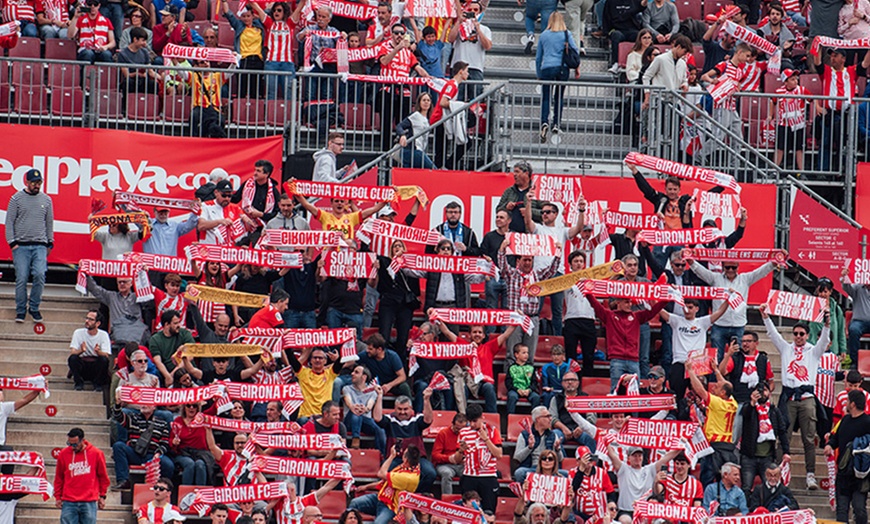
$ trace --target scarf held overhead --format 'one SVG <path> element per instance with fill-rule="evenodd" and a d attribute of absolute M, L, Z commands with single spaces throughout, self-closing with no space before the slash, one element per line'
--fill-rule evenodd
<path fill-rule="evenodd" d="M 634 152 L 629 152 L 624 159 L 625 163 L 657 171 L 664 174 L 688 180 L 699 181 L 728 188 L 738 194 L 742 191 L 741 187 L 731 175 L 700 167 L 688 165 L 652 156 Z"/>
<path fill-rule="evenodd" d="M 588 279 L 601 280 L 606 280 L 623 273 L 624 269 L 621 261 L 618 260 L 601 264 L 578 271 L 531 284 L 527 288 L 528 294 L 532 296 L 545 296 L 567 290 L 582 280 Z"/>
<path fill-rule="evenodd" d="M 388 186 L 361 186 L 331 183 L 294 180 L 284 184 L 285 192 L 289 195 L 303 195 L 307 197 L 347 199 L 356 201 L 393 202 L 398 201 L 395 188 Z"/>
<path fill-rule="evenodd" d="M 601 396 L 567 397 L 565 403 L 567 410 L 574 413 L 591 413 L 600 412 L 607 413 L 630 412 L 653 412 L 663 410 L 673 410 L 676 406 L 676 401 L 674 395 L 620 396 Z"/>
<path fill-rule="evenodd" d="M 174 209 L 193 212 L 198 214 L 201 209 L 200 201 L 196 200 L 170 198 L 148 195 L 143 195 L 130 192 L 115 191 L 113 195 L 113 206 L 117 209 L 125 209 L 133 211 L 141 211 L 140 206 Z"/>
<path fill-rule="evenodd" d="M 494 277 L 497 272 L 495 265 L 487 259 L 472 257 L 406 254 L 392 260 L 388 270 L 391 276 L 395 277 L 399 270 L 403 268 L 413 270 L 429 272 L 463 274 L 476 274 Z"/>
<path fill-rule="evenodd" d="M 129 252 L 122 255 L 123 261 L 142 265 L 144 270 L 150 270 L 167 273 L 175 273 L 181 275 L 194 275 L 190 261 L 185 258 L 154 254 L 137 252 Z"/>
<path fill-rule="evenodd" d="M 192 244 L 184 248 L 188 259 L 203 262 L 223 262 L 229 264 L 248 264 L 256 266 L 272 268 L 303 268 L 301 253 L 268 250 L 264 250 L 225 246 L 202 244 Z"/>
<path fill-rule="evenodd" d="M 513 325 L 521 327 L 528 334 L 532 334 L 532 322 L 529 317 L 519 312 L 506 310 L 483 309 L 437 308 L 433 308 L 429 317 L 430 320 L 439 320 L 448 324 L 473 325 Z"/>
<path fill-rule="evenodd" d="M 151 230 L 151 224 L 149 216 L 143 212 L 136 212 L 132 213 L 108 214 L 90 216 L 88 220 L 91 238 L 92 242 L 97 231 L 101 227 L 106 226 L 110 227 L 114 225 L 127 224 L 132 224 L 137 225 L 142 234 L 142 240 L 146 240 L 150 236 Z"/>
<path fill-rule="evenodd" d="M 783 265 L 788 258 L 784 250 L 778 249 L 723 249 L 701 248 L 685 248 L 680 252 L 683 260 L 715 261 L 718 262 L 728 261 L 747 262 L 758 262 L 762 263 L 773 262 L 779 265 Z"/>
<path fill-rule="evenodd" d="M 366 234 L 386 238 L 390 240 L 401 240 L 407 242 L 436 246 L 442 238 L 440 234 L 432 230 L 426 230 L 392 222 L 376 219 L 364 222 L 359 231 Z"/>

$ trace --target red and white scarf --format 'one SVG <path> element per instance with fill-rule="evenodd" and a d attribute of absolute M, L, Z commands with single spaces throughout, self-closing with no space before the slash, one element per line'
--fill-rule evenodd
<path fill-rule="evenodd" d="M 495 265 L 484 258 L 429 255 L 406 254 L 392 260 L 387 272 L 393 277 L 403 268 L 419 271 L 462 274 L 476 274 L 494 277 L 497 273 Z"/>
<path fill-rule="evenodd" d="M 343 461 L 302 459 L 259 455 L 250 460 L 250 471 L 259 472 L 266 474 L 312 478 L 353 480 L 350 468 L 350 464 Z"/>
<path fill-rule="evenodd" d="M 481 513 L 474 509 L 445 502 L 418 494 L 405 491 L 399 495 L 399 507 L 406 508 L 433 516 L 442 518 L 448 521 L 463 524 L 474 524 L 481 521 Z"/>
<path fill-rule="evenodd" d="M 5 494 L 34 494 L 41 495 L 45 502 L 53 496 L 53 486 L 45 477 L 18 475 L 2 475 L 0 478 L 0 493 Z"/>
<path fill-rule="evenodd" d="M 429 384 L 428 387 L 436 391 L 446 391 L 452 389 L 449 380 L 439 371 L 435 371 Z"/>
<path fill-rule="evenodd" d="M 214 488 L 197 488 L 193 506 L 202 518 L 210 505 L 219 503 L 228 504 L 250 501 L 266 500 L 288 496 L 287 486 L 286 482 L 269 482 L 271 483 L 248 484 Z"/>
<path fill-rule="evenodd" d="M 30 467 L 34 467 L 38 469 L 38 477 L 45 477 L 45 466 L 44 459 L 40 453 L 31 451 L 0 451 L 0 464 L 9 464 Z"/>
<path fill-rule="evenodd" d="M 507 255 L 528 256 L 557 256 L 558 252 L 555 238 L 548 235 L 538 235 L 519 233 L 509 233 L 509 244 L 506 250 Z"/>
<path fill-rule="evenodd" d="M 624 446 L 633 446 L 651 449 L 665 449 L 670 450 L 683 448 L 682 439 L 691 439 L 698 427 L 696 423 L 688 422 L 629 418 L 623 426 L 617 435 L 617 442 Z"/>
<path fill-rule="evenodd" d="M 633 412 L 654 412 L 664 410 L 673 410 L 676 406 L 676 401 L 674 395 L 664 395 L 626 396 L 600 396 L 566 397 L 565 406 L 568 411 L 574 413 L 593 413 L 597 412 L 608 413 Z"/>
<path fill-rule="evenodd" d="M 725 236 L 720 230 L 715 228 L 702 228 L 700 229 L 655 230 L 642 230 L 638 233 L 636 238 L 638 242 L 646 242 L 651 245 L 662 246 L 687 245 L 704 244 L 712 242 Z"/>
<path fill-rule="evenodd" d="M 651 522 L 657 519 L 663 519 L 673 522 L 691 522 L 695 524 L 703 524 L 708 521 L 709 516 L 704 508 L 700 506 L 684 506 L 680 504 L 666 504 L 644 500 L 636 500 L 634 503 L 634 509 L 633 522 Z"/>
<path fill-rule="evenodd" d="M 616 297 L 647 301 L 657 301 L 662 300 L 675 301 L 676 297 L 673 288 L 666 284 L 661 284 L 645 282 L 633 282 L 622 280 L 618 281 L 604 280 L 582 280 L 575 285 L 580 292 L 601 298 L 606 297 Z"/>
<path fill-rule="evenodd" d="M 358 231 L 357 236 L 362 239 L 365 243 L 371 244 L 371 236 L 383 237 L 390 241 L 395 240 L 401 240 L 406 242 L 436 246 L 443 237 L 437 232 L 433 230 L 426 230 L 392 222 L 375 219 L 366 221 Z"/>
<path fill-rule="evenodd" d="M 727 218 L 738 218 L 741 206 L 740 196 L 736 194 L 727 194 L 705 191 L 695 188 L 693 194 L 693 200 L 692 211 L 696 214 Z"/>
<path fill-rule="evenodd" d="M 774 75 L 779 75 L 781 64 L 781 49 L 776 45 L 749 29 L 738 25 L 727 19 L 722 28 L 724 32 L 736 38 L 736 40 L 744 42 L 769 56 L 767 63 L 767 70 Z"/>
<path fill-rule="evenodd" d="M 222 383 L 214 383 L 206 386 L 187 388 L 152 388 L 133 386 L 121 386 L 119 397 L 121 402 L 154 406 L 177 405 L 202 402 L 223 394 L 224 390 Z"/>
<path fill-rule="evenodd" d="M 236 341 L 244 338 L 247 344 L 258 344 L 265 347 L 278 348 L 278 352 L 285 348 L 299 348 L 333 346 L 341 346 L 341 361 L 346 362 L 359 359 L 356 353 L 356 330 L 352 328 L 320 329 L 292 329 L 270 328 L 241 328 L 232 330 L 229 335 L 230 341 Z"/>
<path fill-rule="evenodd" d="M 272 268 L 303 268 L 301 253 L 269 250 L 264 250 L 227 246 L 204 244 L 192 244 L 185 247 L 185 254 L 189 260 L 195 260 L 201 262 L 223 262 L 229 264 L 244 264 Z"/>
<path fill-rule="evenodd" d="M 295 422 L 253 422 L 245 420 L 236 420 L 199 413 L 194 418 L 190 425 L 191 428 L 204 427 L 224 431 L 228 431 L 240 433 L 294 433 L 300 431 L 301 427 Z"/>
<path fill-rule="evenodd" d="M 417 357 L 432 360 L 447 360 L 466 359 L 477 360 L 477 346 L 473 344 L 469 344 L 445 342 L 415 342 L 412 346 L 409 356 L 409 375 L 413 375 L 419 368 Z M 483 379 L 482 375 L 474 377 L 476 383 Z M 479 362 L 477 366 L 479 369 Z"/>
<path fill-rule="evenodd" d="M 809 52 L 814 55 L 818 55 L 820 47 L 830 47 L 844 49 L 865 49 L 870 48 L 870 38 L 865 38 L 846 40 L 823 36 L 816 36 L 813 41 Z"/>
<path fill-rule="evenodd" d="M 83 294 L 87 294 L 87 284 L 86 275 L 114 278 L 133 278 L 137 303 L 153 301 L 153 288 L 141 264 L 130 262 L 89 259 L 82 259 L 79 263 L 76 285 L 76 290 Z"/>
<path fill-rule="evenodd" d="M 776 437 L 772 425 L 769 413 L 770 404 L 766 402 L 764 403 L 758 403 L 756 406 L 758 417 L 758 433 L 757 442 L 760 443 L 767 441 L 775 441 Z"/>
<path fill-rule="evenodd" d="M 826 457 L 826 465 L 828 473 L 828 497 L 829 505 L 832 510 L 836 510 L 836 483 L 837 467 L 836 460 L 833 454 Z"/>
<path fill-rule="evenodd" d="M 200 201 L 196 200 L 183 199 L 162 197 L 150 195 L 143 195 L 116 190 L 113 194 L 113 206 L 117 209 L 123 209 L 131 211 L 140 211 L 142 206 L 175 209 L 193 212 L 199 214 L 201 207 Z M 208 49 L 206 48 L 185 48 L 188 49 Z"/>
<path fill-rule="evenodd" d="M 377 58 L 383 55 L 382 49 L 384 44 L 380 44 L 370 47 L 363 47 L 347 49 L 347 58 L 348 62 L 356 62 L 369 60 Z M 321 50 L 319 57 L 322 63 L 340 63 L 339 58 L 339 53 L 338 49 L 326 48 Z M 347 171 L 352 173 L 352 170 Z"/>
<path fill-rule="evenodd" d="M 682 260 L 714 261 L 721 262 L 725 261 L 748 262 L 773 262 L 779 265 L 784 265 L 788 258 L 783 250 L 777 249 L 723 249 L 701 248 L 684 248 L 681 252 Z"/>
<path fill-rule="evenodd" d="M 316 0 L 305 4 L 302 13 L 302 19 L 312 19 L 316 9 L 323 7 L 329 7 L 332 11 L 332 17 L 339 16 L 364 21 L 373 19 L 377 17 L 377 8 L 375 5 L 363 4 L 346 0 Z"/>
<path fill-rule="evenodd" d="M 639 230 L 646 229 L 653 229 L 661 227 L 661 219 L 656 215 L 648 215 L 605 210 L 601 215 L 601 220 L 609 228 L 615 228 L 619 227 L 629 229 L 635 229 Z"/>
<path fill-rule="evenodd" d="M 11 389 L 16 390 L 39 391 L 43 393 L 45 398 L 49 398 L 50 394 L 44 376 L 40 374 L 21 377 L 0 377 L 0 390 Z"/>
<path fill-rule="evenodd" d="M 762 514 L 763 515 L 754 515 L 723 517 L 718 516 L 711 520 L 709 524 L 814 524 L 816 520 L 812 510 L 793 510 Z"/>
<path fill-rule="evenodd" d="M 180 46 L 172 43 L 167 43 L 161 53 L 164 58 L 178 58 L 195 61 L 204 61 L 224 63 L 229 63 L 238 65 L 238 60 L 232 50 L 223 48 L 195 47 Z"/>
<path fill-rule="evenodd" d="M 521 327 L 527 334 L 531 334 L 532 330 L 532 322 L 529 317 L 516 311 L 485 309 L 459 308 L 433 308 L 429 317 L 430 320 L 438 320 L 450 324 L 475 325 L 513 325 Z"/>
<path fill-rule="evenodd" d="M 19 30 L 20 22 L 16 21 L 0 24 L 0 37 L 4 37 L 13 35 L 17 35 Z"/>
<path fill-rule="evenodd" d="M 634 152 L 629 152 L 623 162 L 630 164 L 654 170 L 664 174 L 684 179 L 704 182 L 728 188 L 737 193 L 741 192 L 742 188 L 731 175 L 700 167 L 688 165 L 673 161 Z"/>
<path fill-rule="evenodd" d="M 312 230 L 308 231 L 298 230 L 272 229 L 264 229 L 261 234 L 259 244 L 260 247 L 276 247 L 280 248 L 289 247 L 296 248 L 319 247 L 337 247 L 345 245 L 342 235 L 339 231 L 323 230 Z"/>
<path fill-rule="evenodd" d="M 306 29 L 306 39 L 304 45 L 304 55 L 303 66 L 306 71 L 312 70 L 311 57 L 313 49 L 313 37 L 338 39 L 341 35 L 338 31 L 330 30 L 310 29 Z M 289 182 L 284 185 L 285 191 Z M 286 194 L 294 194 L 289 192 Z M 317 59 L 319 62 L 319 55 Z"/>
<path fill-rule="evenodd" d="M 145 479 L 145 484 L 152 486 L 156 484 L 160 477 L 161 469 L 160 456 L 156 454 L 145 465 L 146 472 Z"/>
<path fill-rule="evenodd" d="M 289 195 L 302 195 L 312 198 L 331 198 L 344 199 L 356 201 L 397 202 L 397 196 L 395 188 L 391 186 L 363 186 L 343 184 L 295 180 L 284 184 L 285 192 Z"/>
<path fill-rule="evenodd" d="M 264 448 L 271 448 L 293 450 L 302 450 L 313 449 L 334 450 L 346 449 L 346 444 L 339 434 L 330 433 L 308 434 L 264 434 L 254 433 L 249 441 Z"/>
<path fill-rule="evenodd" d="M 247 213 L 252 209 L 253 201 L 257 188 L 257 184 L 253 177 L 247 180 L 243 186 L 241 204 L 242 209 Z M 275 185 L 271 178 L 267 178 L 267 192 L 265 210 L 267 211 L 272 209 L 275 205 L 274 192 Z"/>
<path fill-rule="evenodd" d="M 324 263 L 321 272 L 322 276 L 338 278 L 345 280 L 368 279 L 375 278 L 377 271 L 373 266 L 376 256 L 374 253 L 343 250 L 344 251 L 331 251 L 324 258 Z"/>
<path fill-rule="evenodd" d="M 193 275 L 193 270 L 190 262 L 187 258 L 146 253 L 134 252 L 123 253 L 122 260 L 126 262 L 130 262 L 134 264 L 141 264 L 145 270 L 149 270 L 167 273 L 175 273 L 181 275 Z"/>

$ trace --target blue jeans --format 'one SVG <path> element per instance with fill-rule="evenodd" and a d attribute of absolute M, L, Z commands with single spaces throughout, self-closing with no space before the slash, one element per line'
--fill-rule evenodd
<path fill-rule="evenodd" d="M 563 326 L 563 314 L 564 292 L 559 292 L 554 294 L 550 295 L 552 318 L 551 322 L 553 330 L 553 334 L 556 336 L 562 336 Z M 543 306 L 544 301 L 543 298 L 539 301 L 539 308 L 538 312 L 539 316 Z M 560 272 L 557 272 L 553 278 L 564 275 Z"/>
<path fill-rule="evenodd" d="M 28 310 L 32 312 L 38 312 L 42 298 L 45 282 L 45 277 L 47 269 L 47 246 L 35 245 L 20 245 L 12 251 L 13 261 L 16 277 L 15 295 L 16 303 L 16 316 L 23 318 Z M 28 307 L 27 284 L 29 276 L 33 279 Z"/>
<path fill-rule="evenodd" d="M 535 31 L 535 23 L 539 14 L 541 18 L 541 24 L 542 32 L 547 26 L 550 15 L 556 10 L 558 4 L 556 0 L 526 0 L 525 15 L 525 29 L 527 34 L 533 34 Z"/>
<path fill-rule="evenodd" d="M 402 163 L 403 167 L 408 168 L 437 169 L 434 163 L 423 151 L 413 148 L 413 144 L 407 147 L 402 150 Z"/>
<path fill-rule="evenodd" d="M 115 3 L 109 2 L 100 7 L 100 14 L 110 20 L 113 26 L 114 37 L 116 43 L 120 43 L 121 36 L 124 26 L 124 10 L 121 2 Z"/>
<path fill-rule="evenodd" d="M 67 39 L 68 35 L 68 29 L 55 26 L 51 24 L 47 24 L 39 27 L 39 31 L 41 39 L 49 39 L 54 38 Z"/>
<path fill-rule="evenodd" d="M 207 470 L 206 463 L 202 460 L 195 460 L 189 456 L 179 455 L 174 458 L 174 466 L 182 470 L 182 485 L 190 485 L 203 486 L 207 485 Z"/>
<path fill-rule="evenodd" d="M 736 337 L 739 343 L 742 339 L 744 333 L 745 327 L 723 326 L 719 326 L 714 324 L 711 328 L 711 345 L 717 349 L 718 360 L 721 361 L 724 356 L 724 350 L 729 343 L 732 337 Z"/>
<path fill-rule="evenodd" d="M 350 314 L 339 311 L 337 309 L 330 307 L 327 311 L 327 324 L 329 328 L 340 328 L 346 326 L 355 328 L 357 332 L 357 337 L 361 339 L 363 335 L 362 331 L 363 321 L 363 313 L 358 313 Z"/>
<path fill-rule="evenodd" d="M 116 472 L 116 478 L 119 483 L 123 482 L 129 479 L 129 465 L 142 465 L 153 459 L 153 453 L 149 453 L 144 457 L 139 456 L 126 442 L 118 441 L 112 446 Z M 174 471 L 174 463 L 168 456 L 161 455 L 160 460 L 161 476 L 171 478 Z"/>
<path fill-rule="evenodd" d="M 844 111 L 834 111 L 829 108 L 826 115 L 821 116 L 821 133 L 819 167 L 822 171 L 834 170 L 837 171 L 840 169 L 839 161 L 836 166 L 831 166 L 832 155 L 839 160 L 839 147 L 843 145 L 842 119 L 845 116 Z"/>
<path fill-rule="evenodd" d="M 550 112 L 551 93 L 555 91 L 553 98 L 553 115 L 552 126 L 556 127 L 560 125 L 563 106 L 563 100 L 565 89 L 564 85 L 557 86 L 544 83 L 542 87 L 541 125 L 548 123 Z M 541 69 L 539 80 L 549 81 L 567 81 L 569 74 L 569 70 L 562 66 Z"/>
<path fill-rule="evenodd" d="M 264 67 L 264 71 L 277 71 L 294 73 L 290 76 L 282 75 L 267 75 L 266 79 L 267 99 L 272 100 L 276 99 L 276 93 L 281 92 L 280 98 L 286 100 L 290 100 L 290 87 L 296 71 L 294 62 L 280 62 L 266 61 Z"/>
<path fill-rule="evenodd" d="M 373 418 L 365 416 L 361 416 L 348 412 L 345 416 L 345 423 L 350 430 L 352 438 L 359 438 L 364 429 L 366 434 L 374 435 L 376 448 L 383 454 L 386 455 L 386 435 L 384 429 L 374 422 Z"/>
<path fill-rule="evenodd" d="M 285 327 L 295 329 L 299 328 L 312 329 L 316 329 L 316 315 L 315 311 L 297 311 L 288 309 L 282 314 L 285 323 Z"/>
<path fill-rule="evenodd" d="M 486 308 L 491 309 L 500 309 L 502 305 L 506 304 L 506 288 L 505 283 L 501 280 L 491 279 L 485 281 L 485 294 Z M 504 326 L 485 326 L 485 333 L 488 335 L 494 332 L 504 332 Z"/>
<path fill-rule="evenodd" d="M 33 22 L 29 21 L 25 21 L 21 20 L 20 23 L 21 36 L 26 37 L 39 37 L 39 28 L 37 24 Z"/>
<path fill-rule="evenodd" d="M 669 324 L 663 321 L 661 327 L 662 347 L 661 345 L 662 351 L 660 364 L 663 368 L 665 372 L 665 376 L 668 378 L 673 358 L 673 345 L 672 341 L 673 337 L 673 331 Z"/>
<path fill-rule="evenodd" d="M 92 64 L 96 62 L 112 62 L 112 55 L 111 51 L 106 50 L 98 52 L 88 49 L 79 49 L 76 60 L 83 62 L 87 62 Z"/>
<path fill-rule="evenodd" d="M 97 510 L 97 501 L 87 502 L 79 502 L 63 501 L 60 520 L 61 524 L 96 524 Z"/>
<path fill-rule="evenodd" d="M 612 393 L 616 388 L 620 378 L 624 374 L 639 374 L 639 363 L 635 361 L 624 360 L 620 359 L 614 359 L 610 361 L 610 369 L 611 391 Z"/>
<path fill-rule="evenodd" d="M 520 396 L 516 390 L 509 390 L 507 394 L 507 413 L 512 414 L 516 413 L 516 407 Z M 528 398 L 527 398 L 532 408 L 536 407 L 540 402 L 540 395 L 535 392 L 530 392 Z"/>
<path fill-rule="evenodd" d="M 374 524 L 388 524 L 395 517 L 395 513 L 384 504 L 378 500 L 378 494 L 374 493 L 370 493 L 353 499 L 348 506 L 348 509 L 354 509 L 359 511 L 364 514 L 375 516 Z"/>
<path fill-rule="evenodd" d="M 848 339 L 847 343 L 848 353 L 852 363 L 852 367 L 856 369 L 858 361 L 858 354 L 860 343 L 860 339 L 864 333 L 870 332 L 870 320 L 861 320 L 853 318 L 850 322 L 848 328 Z"/>
<path fill-rule="evenodd" d="M 651 333 L 649 324 L 645 323 L 640 326 L 639 349 L 639 378 L 645 378 L 649 374 L 650 366 L 650 353 Z"/>
<path fill-rule="evenodd" d="M 482 398 L 484 401 L 484 412 L 491 413 L 497 413 L 497 393 L 494 385 L 488 382 L 482 382 L 478 389 L 478 398 Z M 466 398 L 471 397 L 471 392 L 466 386 Z"/>

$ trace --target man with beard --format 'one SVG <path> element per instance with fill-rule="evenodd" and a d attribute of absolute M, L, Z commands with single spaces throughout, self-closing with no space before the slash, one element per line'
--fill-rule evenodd
<path fill-rule="evenodd" d="M 597 427 L 584 418 L 582 414 L 569 412 L 565 405 L 565 398 L 582 394 L 579 390 L 580 382 L 577 374 L 573 372 L 563 374 L 562 381 L 563 391 L 552 398 L 548 407 L 553 420 L 553 428 L 560 430 L 568 441 L 574 441 L 595 450 L 595 437 L 597 433 Z"/>
<path fill-rule="evenodd" d="M 171 358 L 182 345 L 195 343 L 193 337 L 189 330 L 181 326 L 181 317 L 179 312 L 175 310 L 167 310 L 161 316 L 160 320 L 163 328 L 152 336 L 149 342 L 149 348 L 155 365 L 163 377 L 165 386 L 169 388 L 173 383 L 173 377 L 174 365 Z"/>

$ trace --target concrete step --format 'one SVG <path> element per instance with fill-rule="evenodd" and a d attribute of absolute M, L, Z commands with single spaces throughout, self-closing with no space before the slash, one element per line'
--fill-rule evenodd
<path fill-rule="evenodd" d="M 54 307 L 48 307 L 44 306 L 39 309 L 44 319 L 44 323 L 65 322 L 80 323 L 80 327 L 84 327 L 84 318 L 89 308 L 80 309 L 72 307 L 65 307 L 69 304 L 59 304 Z M 0 306 L 0 320 L 14 320 L 15 316 L 14 301 L 9 307 Z M 25 324 L 32 323 L 32 319 L 28 315 Z"/>
<path fill-rule="evenodd" d="M 44 325 L 46 329 L 43 334 L 34 334 L 34 324 L 29 317 L 24 323 L 18 323 L 14 322 L 14 310 L 13 314 L 7 318 L 0 317 L 0 332 L 9 335 L 27 335 L 33 339 L 39 339 L 45 336 L 63 336 L 70 338 L 74 330 L 83 326 L 83 320 L 74 322 L 70 321 L 59 321 L 51 318 L 44 315 L 45 320 Z"/>
<path fill-rule="evenodd" d="M 535 55 L 524 55 L 523 50 L 524 46 L 514 46 L 506 45 L 499 53 L 493 54 L 487 53 L 485 66 L 488 72 L 490 68 L 495 69 L 508 69 L 527 70 L 534 73 L 536 70 L 536 60 Z M 580 66 L 582 78 L 589 74 L 604 74 L 607 70 L 608 66 L 604 60 L 586 59 L 581 58 L 581 62 Z"/>
<path fill-rule="evenodd" d="M 53 507 L 53 500 L 44 503 L 33 497 L 29 497 L 24 499 L 17 505 L 15 519 L 16 523 L 37 524 L 43 524 L 49 522 L 58 522 L 60 517 L 60 510 Z M 98 511 L 97 516 L 97 524 L 130 524 L 134 521 L 131 509 L 127 506 L 117 504 L 115 505 L 109 505 L 106 510 Z"/>

